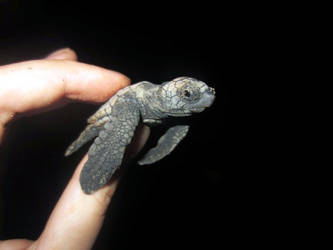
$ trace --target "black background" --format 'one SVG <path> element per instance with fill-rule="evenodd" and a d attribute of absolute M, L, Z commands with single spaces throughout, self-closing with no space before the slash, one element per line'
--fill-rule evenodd
<path fill-rule="evenodd" d="M 164 2 L 136 6 L 129 2 L 105 4 L 97 1 L 85 3 L 78 1 L 74 4 L 57 2 L 52 4 L 41 1 L 14 1 L 0 1 L 0 65 L 32 59 L 41 58 L 56 49 L 69 46 L 78 53 L 79 61 L 116 70 L 130 77 L 133 83 L 143 80 L 159 83 L 180 76 L 190 76 L 200 79 L 216 89 L 217 96 L 214 105 L 206 111 L 192 118 L 190 133 L 170 156 L 151 166 L 140 167 L 133 162 L 123 176 L 107 214 L 104 226 L 96 243 L 96 249 L 127 249 L 131 247 L 154 249 L 164 246 L 202 247 L 209 249 L 218 246 L 227 246 L 241 243 L 246 239 L 240 236 L 246 226 L 244 215 L 249 211 L 244 196 L 239 191 L 246 157 L 242 150 L 244 146 L 243 125 L 239 123 L 241 114 L 237 111 L 240 67 L 246 58 L 243 54 L 245 34 L 237 14 L 230 6 L 217 4 L 201 3 L 180 6 L 180 3 Z M 51 112 L 22 118 L 12 123 L 1 148 L 1 224 L 0 239 L 19 238 L 37 239 L 52 209 L 86 149 L 69 158 L 64 158 L 63 154 L 66 148 L 85 126 L 85 119 L 98 108 L 89 104 L 75 103 Z"/>

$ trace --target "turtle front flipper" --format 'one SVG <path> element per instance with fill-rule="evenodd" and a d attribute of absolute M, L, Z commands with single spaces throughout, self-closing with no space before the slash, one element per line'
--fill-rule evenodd
<path fill-rule="evenodd" d="M 130 143 L 140 119 L 139 111 L 133 109 L 132 112 L 120 112 L 112 119 L 104 125 L 104 129 L 100 131 L 98 136 L 90 148 L 88 154 L 88 159 L 83 168 L 80 175 L 80 182 L 82 190 L 86 193 L 89 194 L 99 189 L 109 181 L 113 174 L 121 165 L 126 147 Z"/>
<path fill-rule="evenodd" d="M 153 163 L 163 158 L 172 152 L 174 149 L 178 144 L 186 135 L 188 133 L 189 127 L 188 125 L 177 125 L 168 129 L 164 135 L 158 140 L 157 146 L 149 150 L 145 156 L 139 161 L 137 162 L 141 165 L 144 165 Z"/>
<path fill-rule="evenodd" d="M 87 127 L 80 135 L 67 149 L 65 153 L 65 156 L 68 156 L 72 154 L 89 141 L 93 139 L 98 136 L 98 134 L 103 127 L 104 126 L 96 126 L 95 124 L 91 124 L 87 126 Z"/>

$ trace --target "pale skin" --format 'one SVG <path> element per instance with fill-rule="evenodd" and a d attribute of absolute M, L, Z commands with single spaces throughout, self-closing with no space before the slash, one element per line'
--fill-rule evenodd
<path fill-rule="evenodd" d="M 6 127 L 14 118 L 18 118 L 22 115 L 31 115 L 64 105 L 69 102 L 80 101 L 84 102 L 101 103 L 106 101 L 120 89 L 129 85 L 130 81 L 127 77 L 117 72 L 103 68 L 78 62 L 76 53 L 70 49 L 61 49 L 50 54 L 45 59 L 28 61 L 8 65 L 0 66 L 0 143 L 4 136 Z M 112 179 L 110 183 L 91 195 L 87 195 L 82 192 L 79 182 L 79 174 L 87 158 L 86 154 L 77 167 L 72 177 L 59 200 L 55 206 L 47 222 L 43 231 L 37 240 L 15 239 L 0 241 L 0 250 L 14 250 L 31 249 L 36 250 L 49 249 L 65 249 L 80 250 L 91 249 L 101 228 L 106 210 L 117 186 L 118 178 Z M 148 127 L 142 127 L 136 137 L 134 154 L 140 150 L 149 136 L 149 131 Z"/>

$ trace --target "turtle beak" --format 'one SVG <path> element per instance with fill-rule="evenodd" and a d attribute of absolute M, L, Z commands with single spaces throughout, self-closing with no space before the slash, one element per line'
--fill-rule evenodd
<path fill-rule="evenodd" d="M 215 99 L 215 93 L 216 93 L 214 88 L 210 87 L 209 88 L 205 93 L 207 93 L 207 97 L 206 98 L 209 103 L 210 104 L 206 107 L 210 107 L 213 103 Z"/>
<path fill-rule="evenodd" d="M 216 93 L 214 88 L 210 87 L 209 87 L 207 91 L 208 93 L 214 96 L 215 96 L 215 92 Z"/>
<path fill-rule="evenodd" d="M 210 87 L 211 88 L 207 88 L 209 89 L 203 93 L 203 95 L 201 99 L 202 99 L 202 104 L 201 102 L 202 107 L 206 108 L 211 106 L 213 103 L 215 99 L 215 91 L 214 89 Z"/>
<path fill-rule="evenodd" d="M 200 100 L 191 110 L 193 112 L 197 112 L 195 113 L 201 112 L 205 109 L 211 106 L 213 103 L 215 99 L 215 90 L 212 88 L 208 88 L 203 94 Z"/>

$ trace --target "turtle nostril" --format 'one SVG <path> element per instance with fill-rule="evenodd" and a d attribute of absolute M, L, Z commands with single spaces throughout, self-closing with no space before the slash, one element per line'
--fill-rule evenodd
<path fill-rule="evenodd" d="M 209 88 L 208 92 L 211 94 L 215 95 L 215 93 L 216 93 L 214 88 L 210 87 Z"/>

